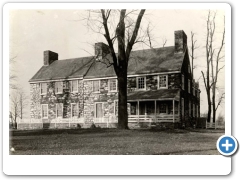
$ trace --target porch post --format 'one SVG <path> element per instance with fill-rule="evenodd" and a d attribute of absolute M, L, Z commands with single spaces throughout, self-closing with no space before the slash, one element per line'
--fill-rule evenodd
<path fill-rule="evenodd" d="M 138 124 L 139 122 L 139 110 L 140 112 L 139 105 L 139 101 L 137 101 L 138 113 Z"/>
<path fill-rule="evenodd" d="M 175 123 L 175 100 L 173 100 L 173 123 Z"/>
<path fill-rule="evenodd" d="M 155 123 L 157 121 L 156 108 L 157 104 L 155 99 Z"/>

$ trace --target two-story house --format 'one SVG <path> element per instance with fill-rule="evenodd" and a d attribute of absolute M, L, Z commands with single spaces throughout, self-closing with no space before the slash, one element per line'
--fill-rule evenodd
<path fill-rule="evenodd" d="M 118 93 L 117 78 L 112 66 L 108 66 L 104 61 L 112 62 L 112 59 L 107 45 L 103 43 L 95 43 L 95 56 L 84 57 L 64 60 L 58 60 L 58 54 L 51 51 L 45 51 L 44 56 L 43 65 L 37 73 L 30 79 L 31 97 L 31 118 L 33 122 L 36 119 L 41 120 L 45 124 L 49 124 L 51 128 L 51 122 L 55 122 L 55 127 L 58 120 L 71 119 L 75 122 L 79 121 L 81 125 L 94 123 L 104 127 L 116 127 L 118 111 Z M 128 69 L 128 115 L 130 127 L 137 125 L 148 126 L 154 123 L 159 123 L 174 127 L 188 126 L 193 125 L 200 114 L 200 95 L 199 84 L 194 81 L 190 66 L 189 56 L 187 46 L 187 37 L 183 30 L 174 32 L 175 42 L 174 46 L 134 51 L 131 52 Z"/>

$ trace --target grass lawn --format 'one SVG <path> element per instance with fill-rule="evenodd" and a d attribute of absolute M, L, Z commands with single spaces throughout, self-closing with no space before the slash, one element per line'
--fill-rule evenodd
<path fill-rule="evenodd" d="M 67 129 L 63 130 L 39 130 L 17 131 L 10 131 L 10 147 L 14 147 L 15 151 L 10 154 L 23 155 L 109 155 L 107 154 L 116 155 L 161 155 L 182 154 L 186 155 L 197 154 L 207 155 L 208 154 L 219 154 L 216 148 L 216 142 L 219 137 L 224 134 L 224 131 L 214 130 L 167 130 L 163 131 L 157 130 L 128 130 L 106 129 Z"/>

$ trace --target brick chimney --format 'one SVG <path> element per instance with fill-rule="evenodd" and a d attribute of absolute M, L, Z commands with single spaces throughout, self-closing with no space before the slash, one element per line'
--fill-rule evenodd
<path fill-rule="evenodd" d="M 44 65 L 47 66 L 54 62 L 54 61 L 58 60 L 58 53 L 53 52 L 49 50 L 45 51 L 44 52 Z"/>
<path fill-rule="evenodd" d="M 110 53 L 109 46 L 105 44 L 102 42 L 97 42 L 99 43 L 95 43 L 95 55 L 97 59 L 101 59 L 105 57 L 106 55 Z"/>
<path fill-rule="evenodd" d="M 187 47 L 187 37 L 184 31 L 183 30 L 179 30 L 174 32 L 175 42 L 175 53 L 177 53 L 184 52 Z"/>

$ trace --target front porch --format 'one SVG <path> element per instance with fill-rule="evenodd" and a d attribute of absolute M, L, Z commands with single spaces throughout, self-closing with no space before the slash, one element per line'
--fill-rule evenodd
<path fill-rule="evenodd" d="M 159 123 L 163 123 L 161 122 L 168 123 L 175 123 L 180 121 L 179 116 L 180 118 L 179 114 L 180 110 L 179 101 L 172 99 L 174 100 L 157 100 L 151 101 L 153 100 L 147 100 L 129 101 L 130 107 L 130 111 L 128 117 L 128 122 L 135 122 L 142 123 L 140 122 Z"/>

